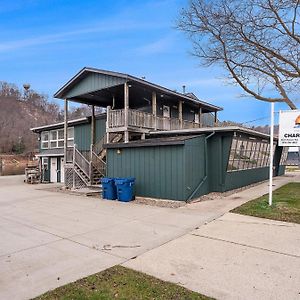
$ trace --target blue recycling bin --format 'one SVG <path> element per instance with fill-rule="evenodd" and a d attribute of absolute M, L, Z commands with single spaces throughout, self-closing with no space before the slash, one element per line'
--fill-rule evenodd
<path fill-rule="evenodd" d="M 133 177 L 129 177 L 127 178 L 115 178 L 115 183 L 117 190 L 117 196 L 118 200 L 124 202 L 128 202 L 135 199 L 135 189 L 134 191 L 135 184 L 135 178 Z"/>
<path fill-rule="evenodd" d="M 101 179 L 102 187 L 102 195 L 103 199 L 113 200 L 117 199 L 117 192 L 116 187 L 114 182 L 114 178 L 111 178 L 105 177 Z"/>

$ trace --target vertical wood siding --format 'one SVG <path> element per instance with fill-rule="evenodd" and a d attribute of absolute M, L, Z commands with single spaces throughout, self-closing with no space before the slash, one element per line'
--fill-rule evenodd
<path fill-rule="evenodd" d="M 66 98 L 70 98 L 85 94 L 94 91 L 99 90 L 118 85 L 125 83 L 125 79 L 120 78 L 113 76 L 101 74 L 94 73 L 90 73 L 92 74 L 89 74 L 68 91 L 64 97 Z"/>
<path fill-rule="evenodd" d="M 122 148 L 120 154 L 117 153 L 117 149 L 109 149 L 107 158 L 108 176 L 111 177 L 136 177 L 136 194 L 140 196 L 180 200 L 185 200 L 185 195 L 184 178 L 185 174 L 184 167 L 184 145 L 173 145 L 171 146 L 141 147 L 137 148 Z"/>

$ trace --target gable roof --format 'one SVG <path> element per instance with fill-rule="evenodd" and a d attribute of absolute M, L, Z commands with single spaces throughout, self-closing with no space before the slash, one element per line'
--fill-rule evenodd
<path fill-rule="evenodd" d="M 105 82 L 105 87 L 114 86 L 119 85 L 126 82 L 132 82 L 136 83 L 140 85 L 168 95 L 177 97 L 183 100 L 191 102 L 209 108 L 214 111 L 219 111 L 224 109 L 222 108 L 198 99 L 195 95 L 191 96 L 191 94 L 183 94 L 169 89 L 164 87 L 134 76 L 128 74 L 110 71 L 104 70 L 89 67 L 85 67 L 81 70 L 64 85 L 54 94 L 54 97 L 61 99 L 76 97 L 76 93 L 71 93 L 70 96 L 72 97 L 68 97 L 68 93 L 73 89 L 83 80 L 90 74 L 96 74 L 100 75 L 107 76 L 113 81 L 110 83 Z M 86 93 L 96 91 L 96 84 L 94 79 L 93 85 L 88 92 L 87 88 L 83 91 Z"/>

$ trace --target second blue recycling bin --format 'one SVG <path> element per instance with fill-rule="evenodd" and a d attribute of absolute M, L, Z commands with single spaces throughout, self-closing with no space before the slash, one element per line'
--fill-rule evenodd
<path fill-rule="evenodd" d="M 134 199 L 135 195 L 134 191 L 135 179 L 136 178 L 130 177 L 126 178 L 115 178 L 115 183 L 117 190 L 117 194 L 118 200 L 124 202 L 128 202 Z"/>
<path fill-rule="evenodd" d="M 114 182 L 114 178 L 103 177 L 101 181 L 102 183 L 102 193 L 103 199 L 113 200 L 117 199 L 117 192 L 116 187 Z"/>

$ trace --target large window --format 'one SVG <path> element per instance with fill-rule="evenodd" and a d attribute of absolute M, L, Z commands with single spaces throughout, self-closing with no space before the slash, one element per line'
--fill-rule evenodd
<path fill-rule="evenodd" d="M 280 165 L 286 165 L 287 158 L 288 154 L 288 151 L 289 147 L 283 147 L 282 153 L 280 161 Z"/>
<path fill-rule="evenodd" d="M 63 148 L 64 146 L 64 129 L 57 129 L 59 130 L 54 130 L 42 132 L 41 137 L 41 148 L 44 149 Z M 69 127 L 68 130 L 68 144 L 67 142 L 68 147 L 73 147 L 74 145 L 74 127 Z"/>
<path fill-rule="evenodd" d="M 269 165 L 269 154 L 270 146 L 267 140 L 258 139 L 249 137 L 250 138 L 235 136 L 232 141 L 229 160 L 228 162 L 227 171 L 229 172 L 241 170 L 265 167 Z M 275 153 L 275 146 L 274 151 Z"/>

